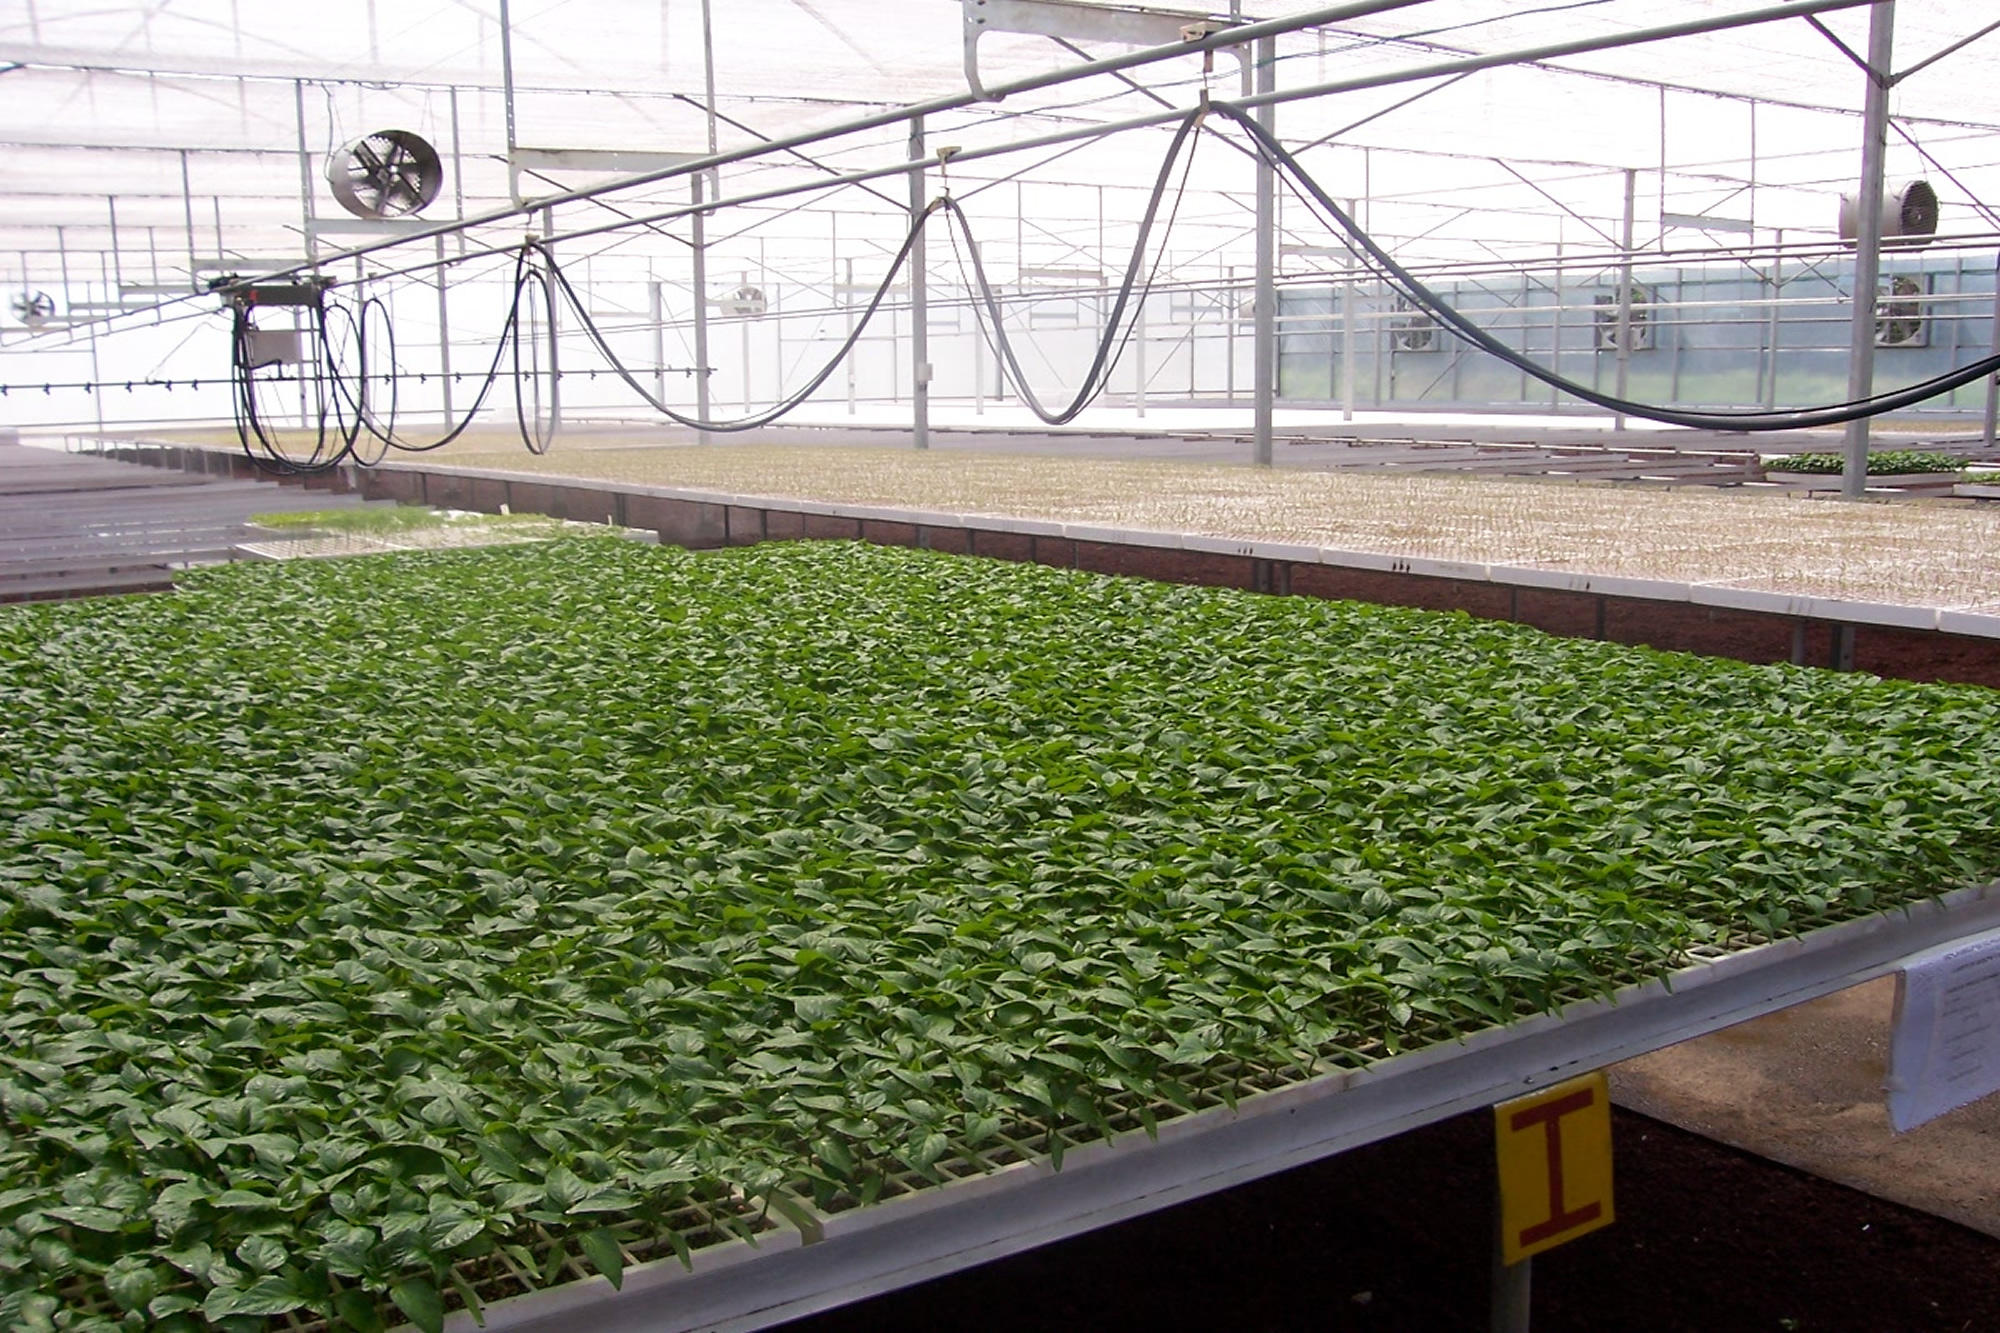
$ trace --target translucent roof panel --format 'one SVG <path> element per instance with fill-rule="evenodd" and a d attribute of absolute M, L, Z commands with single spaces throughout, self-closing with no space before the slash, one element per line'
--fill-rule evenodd
<path fill-rule="evenodd" d="M 327 0 L 311 5 L 162 0 L 143 6 L 37 0 L 0 9 L 0 287 L 14 292 L 97 285 L 78 299 L 106 305 L 110 273 L 188 292 L 219 271 L 257 272 L 395 239 L 343 213 L 323 177 L 352 140 L 386 127 L 414 131 L 440 150 L 445 182 L 427 220 L 494 218 L 535 197 L 608 182 L 674 155 L 740 151 L 951 98 L 926 118 L 927 146 L 960 148 L 948 178 L 981 228 L 987 261 L 1009 282 L 1043 271 L 1120 272 L 1166 147 L 1165 129 L 1133 129 L 1096 143 L 1063 139 L 1241 94 L 1245 67 L 1233 53 L 1189 54 L 980 103 L 968 97 L 966 8 L 950 0 L 510 0 L 456 0 Z M 1759 242 L 1833 241 L 1839 198 L 1858 182 L 1869 7 L 1571 54 L 1549 54 L 1558 44 L 1623 40 L 1772 7 L 1755 0 L 1414 0 L 1329 10 L 1300 0 L 1231 0 L 1213 5 L 1218 22 L 1319 18 L 1278 35 L 1273 76 L 1281 92 L 1320 91 L 1277 107 L 1277 130 L 1334 197 L 1351 200 L 1374 234 L 1412 264 L 1511 263 L 1618 247 L 1629 186 L 1636 246 L 1665 254 Z M 790 272 L 823 284 L 852 264 L 864 275 L 902 240 L 908 128 L 891 116 L 870 128 L 731 163 L 709 181 L 726 198 L 707 235 L 718 272 Z M 1942 231 L 1968 237 L 2000 233 L 2000 39 L 1966 0 L 1901 0 L 1895 7 L 1895 70 L 1887 167 L 1892 181 L 1928 178 L 1942 199 Z M 1250 159 L 1242 133 L 1212 116 L 1170 219 L 1155 235 L 1166 274 L 1226 275 L 1251 263 Z M 569 243 L 565 253 L 647 279 L 686 266 L 690 182 L 679 175 L 563 208 L 558 231 L 623 226 Z M 978 74 L 988 86 L 1060 72 L 1134 48 L 1077 30 L 1069 36 L 990 30 L 976 42 Z M 1294 190 L 1280 201 L 1286 267 L 1309 272 L 1335 238 Z M 469 230 L 471 248 L 519 243 L 518 215 Z M 393 248 L 365 260 L 372 272 L 415 262 Z M 1062 0 L 1062 14 L 1125 8 L 1091 0 Z M 876 173 L 861 183 L 819 188 L 850 172 Z"/>

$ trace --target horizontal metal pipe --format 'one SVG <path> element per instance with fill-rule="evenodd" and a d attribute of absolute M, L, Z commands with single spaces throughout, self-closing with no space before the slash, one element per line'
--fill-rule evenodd
<path fill-rule="evenodd" d="M 1717 31 L 1865 5 L 1874 0 L 1798 0 L 1787 4 L 1707 19 L 1386 73 L 1335 81 L 1232 100 L 1246 108 L 1480 70 Z M 1215 47 L 1234 45 L 1266 33 L 1279 33 L 1408 6 L 1421 0 L 1374 0 L 1241 27 L 1184 45 L 1154 48 L 1000 86 L 995 92 L 1001 97 Z M 960 108 L 978 101 L 968 93 L 881 113 L 826 130 L 765 141 L 651 173 L 535 201 L 534 209 L 598 196 L 892 124 L 924 112 Z M 1185 108 L 959 152 L 953 160 L 963 163 L 1169 123 L 1189 114 Z M 901 162 L 706 202 L 706 212 L 906 174 L 915 163 Z M 467 231 L 530 213 L 527 207 L 509 208 L 349 249 L 321 258 L 328 265 L 414 242 Z M 639 225 L 669 222 L 694 213 L 693 207 L 678 207 L 588 228 L 574 229 L 546 238 L 554 243 L 583 239 Z M 478 259 L 512 252 L 515 244 L 468 251 L 460 259 Z M 388 279 L 435 266 L 434 261 L 375 276 Z M 302 265 L 263 274 L 265 280 L 299 272 Z"/>
<path fill-rule="evenodd" d="M 1789 3 L 1717 17 L 1630 31 L 1607 37 L 1583 38 L 1527 50 L 1444 61 L 1414 69 L 1333 81 L 1231 100 L 1243 109 L 1300 98 L 1363 90 L 1429 78 L 1440 78 L 1513 64 L 1522 64 L 1743 27 L 1790 18 L 1865 6 L 1876 0 L 1795 0 Z"/>
<path fill-rule="evenodd" d="M 1797 0 L 1786 5 L 1535 48 L 1307 86 L 1231 100 L 1237 106 L 1248 108 L 1496 67 L 1723 30 L 1803 15 L 1857 7 L 1873 0 Z M 1185 107 L 1003 144 L 960 150 L 953 161 L 964 163 L 1174 122 L 1190 113 Z M 916 164 L 905 161 L 714 201 L 711 210 L 906 174 Z M 809 137 L 796 136 L 791 140 L 782 139 L 555 199 L 582 199 L 611 190 L 629 188 L 750 156 L 797 147 Z M 670 222 L 693 211 L 685 206 L 590 228 L 572 229 L 553 239 L 566 242 L 616 231 L 637 224 Z M 920 110 L 965 106 L 973 100 L 967 95 L 870 117 L 854 125 L 820 133 L 825 138 L 890 124 Z M 1228 30 L 1231 45 L 1265 30 L 1275 32 L 1331 20 L 1311 15 Z M 1072 78 L 1108 71 L 1114 61 L 1063 72 Z M 1176 54 L 1177 48 L 1155 49 L 1119 59 L 1162 58 Z M 1053 75 L 1001 88 L 1002 94 L 1057 80 Z M 404 238 L 341 253 L 336 260 L 386 248 Z M 474 218 L 456 226 L 466 230 L 483 222 Z M 500 220 L 518 213 L 509 209 L 488 220 Z M 1197 49 L 1220 38 L 1189 45 Z"/>
<path fill-rule="evenodd" d="M 1232 100 L 1246 108 L 1598 51 L 1857 7 L 1873 0 L 1795 0 L 1787 4 L 1717 17 L 1479 57 L 1289 89 Z M 996 99 L 1192 53 L 1238 44 L 1261 37 L 1407 7 L 1422 0 L 1367 0 L 1357 3 L 1239 27 L 1195 41 L 1144 50 L 1010 83 L 992 90 Z M 968 92 L 871 115 L 841 126 L 774 139 L 657 171 L 536 201 L 534 208 L 577 201 L 896 124 L 914 117 L 962 108 L 980 101 Z M 1179 109 L 960 153 L 954 160 L 965 162 L 1170 122 L 1188 113 Z M 805 184 L 710 202 L 710 210 L 907 173 L 915 164 L 905 160 L 887 167 L 829 177 Z M 531 209 L 514 207 L 340 252 L 323 260 L 332 263 L 438 235 L 445 235 L 526 215 Z M 606 226 L 563 233 L 557 240 L 569 241 L 645 222 L 667 221 L 693 210 L 677 209 Z"/>
<path fill-rule="evenodd" d="M 616 181 L 557 194 L 389 240 L 358 246 L 323 259 L 331 264 L 414 240 L 427 239 L 532 214 L 544 208 L 592 199 L 601 195 L 713 169 L 747 159 L 784 152 L 992 100 L 1187 55 L 1238 45 L 1256 38 L 1411 7 L 1429 0 L 1354 0 L 1350 3 L 1287 17 L 1233 27 L 1204 38 L 1148 48 L 1002 84 L 988 90 L 991 98 L 982 99 L 969 91 L 868 115 L 840 125 L 762 141 Z M 1860 0 L 1802 0 L 1801 10 L 1817 6 L 1836 7 Z M 895 174 L 907 173 L 913 164 L 904 162 L 892 169 Z"/>

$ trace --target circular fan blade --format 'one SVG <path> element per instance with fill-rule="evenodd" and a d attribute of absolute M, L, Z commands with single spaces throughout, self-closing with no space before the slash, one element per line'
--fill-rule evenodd
<path fill-rule="evenodd" d="M 354 141 L 328 159 L 325 176 L 335 196 L 345 209 L 359 217 L 375 219 L 400 217 L 418 213 L 435 200 L 443 181 L 442 164 L 435 149 L 417 134 L 393 129 L 374 132 Z"/>

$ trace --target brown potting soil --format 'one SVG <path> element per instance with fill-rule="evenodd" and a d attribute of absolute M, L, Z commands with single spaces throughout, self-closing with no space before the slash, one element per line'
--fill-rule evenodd
<path fill-rule="evenodd" d="M 1494 1135 L 1490 1113 L 1468 1115 L 1197 1201 L 784 1326 L 786 1333 L 1109 1333 L 1190 1329 L 1234 1333 L 1478 1333 L 1488 1327 Z M 1550 1333 L 2000 1333 L 2000 1240 L 1744 1153 L 1620 1109 L 1614 1127 L 1616 1222 L 1533 1260 L 1533 1330 Z"/>

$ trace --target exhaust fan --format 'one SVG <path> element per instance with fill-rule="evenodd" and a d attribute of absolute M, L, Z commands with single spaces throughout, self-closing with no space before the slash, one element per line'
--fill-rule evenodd
<path fill-rule="evenodd" d="M 729 295 L 715 302 L 726 315 L 736 317 L 761 317 L 768 312 L 768 299 L 762 288 L 755 285 L 745 284 L 737 288 Z"/>
<path fill-rule="evenodd" d="M 426 140 L 411 132 L 393 129 L 374 132 L 352 142 L 328 158 L 325 175 L 335 197 L 351 214 L 368 219 L 392 219 L 418 213 L 435 199 L 444 180 L 439 154 Z"/>
<path fill-rule="evenodd" d="M 1926 181 L 1917 180 L 1884 192 L 1876 233 L 1886 242 L 1893 245 L 1926 245 L 1936 232 L 1939 220 L 1939 202 L 1936 193 Z M 1843 195 L 1840 200 L 1839 235 L 1844 242 L 1854 243 L 1859 237 L 1859 200 L 1853 196 Z"/>
<path fill-rule="evenodd" d="M 1653 349 L 1654 339 L 1651 315 L 1656 299 L 1655 294 L 1645 286 L 1636 282 L 1631 285 L 1625 327 L 1629 334 L 1628 351 L 1644 351 Z M 1620 345 L 1620 296 L 1613 294 L 1594 294 L 1594 347 L 1601 351 L 1617 351 Z"/>
<path fill-rule="evenodd" d="M 1929 344 L 1928 329 L 1923 298 L 1930 294 L 1930 275 L 1893 276 L 1888 285 L 1879 287 L 1875 339 L 1876 347 L 1923 347 Z"/>
<path fill-rule="evenodd" d="M 1436 323 L 1428 314 L 1415 307 L 1407 298 L 1399 295 L 1395 301 L 1395 317 L 1390 323 L 1391 345 L 1395 351 L 1414 352 L 1433 350 L 1436 345 Z"/>
<path fill-rule="evenodd" d="M 20 322 L 31 328 L 39 327 L 55 315 L 55 299 L 45 291 L 17 293 L 12 299 L 11 306 L 13 313 Z"/>

